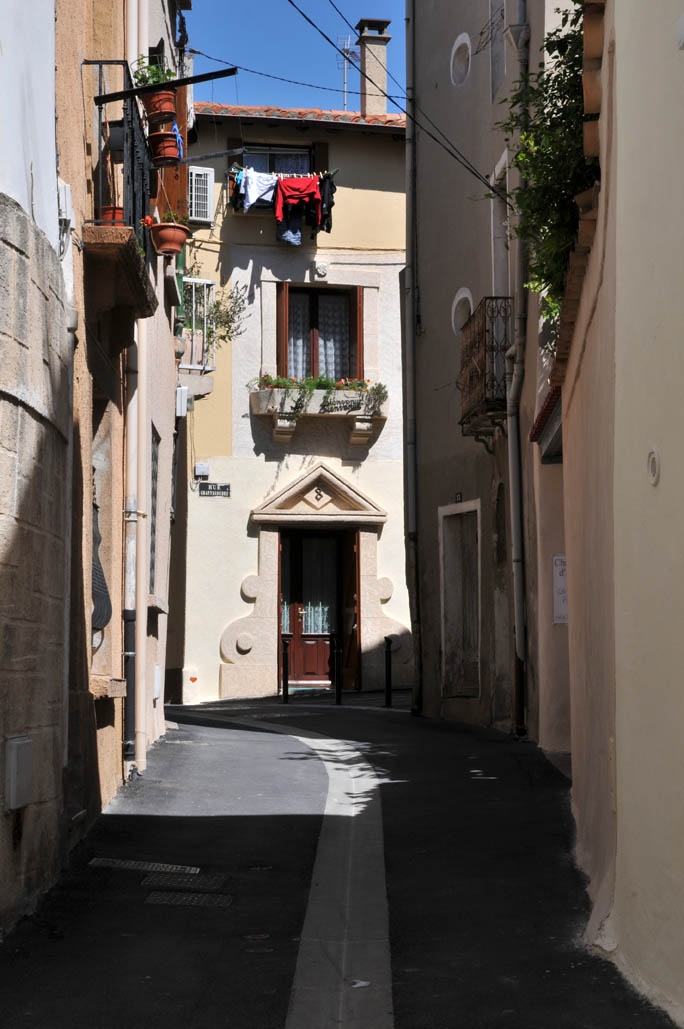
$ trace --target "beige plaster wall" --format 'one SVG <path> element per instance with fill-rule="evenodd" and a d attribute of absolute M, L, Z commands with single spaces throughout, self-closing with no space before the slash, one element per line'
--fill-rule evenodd
<path fill-rule="evenodd" d="M 362 135 L 347 131 L 331 134 L 322 126 L 313 126 L 304 135 L 287 126 L 267 130 L 255 126 L 244 126 L 242 137 L 245 144 L 271 142 L 279 145 L 308 146 L 320 138 L 328 144 L 330 170 L 338 169 L 332 232 L 318 235 L 317 245 L 309 239 L 309 233 L 303 232 L 302 251 L 309 253 L 311 260 L 321 247 L 352 251 L 367 250 L 403 251 L 405 245 L 404 152 L 403 133 L 396 140 L 390 135 Z M 226 208 L 225 174 L 235 158 L 223 157 L 202 164 L 214 167 L 216 209 L 218 217 L 217 231 L 222 241 L 236 247 L 251 247 L 257 245 L 276 246 L 274 215 L 272 211 L 253 209 L 242 215 Z M 215 152 L 225 147 L 225 131 L 219 119 L 215 125 L 203 118 L 198 121 L 199 139 L 192 152 L 198 154 Z M 233 256 L 227 249 L 222 257 L 228 270 Z"/>
<path fill-rule="evenodd" d="M 602 183 L 596 235 L 589 260 L 563 392 L 563 477 L 569 613 L 568 640 L 570 661 L 571 727 L 573 775 L 572 801 L 577 827 L 577 859 L 589 876 L 589 891 L 594 907 L 587 934 L 595 942 L 612 905 L 616 840 L 615 793 L 615 575 L 614 534 L 618 507 L 613 489 L 613 471 L 616 452 L 615 408 L 616 270 L 616 157 L 609 125 L 614 98 L 610 56 L 603 64 L 604 83 L 601 144 Z M 607 20 L 607 40 L 612 31 Z"/>
<path fill-rule="evenodd" d="M 274 693 L 277 687 L 278 578 L 277 531 L 252 525 L 249 513 L 321 461 L 389 513 L 379 539 L 376 530 L 363 534 L 361 561 L 362 646 L 366 686 L 379 683 L 381 635 L 395 633 L 403 642 L 395 662 L 397 681 L 411 682 L 413 670 L 403 548 L 403 491 L 399 273 L 404 264 L 403 145 L 387 138 L 343 133 L 329 137 L 315 126 L 304 137 L 287 127 L 276 130 L 270 142 L 310 143 L 318 132 L 329 142 L 329 166 L 339 168 L 332 234 L 321 234 L 315 247 L 305 234 L 302 248 L 277 245 L 272 211 L 236 215 L 226 208 L 225 159 L 214 162 L 216 223 L 210 228 L 197 228 L 189 264 L 192 274 L 225 285 L 246 285 L 248 308 L 241 335 L 218 351 L 211 395 L 196 401 L 188 420 L 188 507 L 185 640 L 182 685 L 185 703 L 219 696 Z M 289 443 L 274 443 L 272 419 L 250 414 L 248 384 L 262 372 L 276 373 L 276 293 L 278 281 L 364 286 L 364 375 L 387 385 L 390 396 L 388 419 L 366 447 L 350 445 L 348 426 L 334 419 L 302 420 Z M 191 473 L 196 460 L 210 463 L 210 481 L 231 483 L 230 500 L 201 499 Z M 225 128 L 201 121 L 197 152 L 221 149 Z M 264 141 L 253 127 L 245 127 L 245 139 Z"/>
<path fill-rule="evenodd" d="M 615 543 L 616 735 L 618 846 L 613 935 L 618 944 L 617 959 L 655 999 L 665 1003 L 684 1025 L 684 879 L 681 873 L 684 852 L 683 759 L 680 730 L 684 716 L 681 645 L 684 602 L 680 586 L 684 563 L 677 535 L 684 499 L 684 479 L 681 474 L 682 380 L 681 253 L 684 207 L 678 176 L 684 160 L 682 117 L 684 54 L 678 41 L 683 8 L 674 0 L 664 0 L 655 16 L 633 0 L 615 5 L 615 134 L 619 181 L 614 201 L 617 214 L 617 269 L 615 345 L 615 458 L 614 477 Z M 649 478 L 646 459 L 652 450 L 660 452 L 660 480 L 654 485 Z"/>

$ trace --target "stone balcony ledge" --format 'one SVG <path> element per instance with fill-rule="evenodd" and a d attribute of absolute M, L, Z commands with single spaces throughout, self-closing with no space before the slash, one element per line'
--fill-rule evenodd
<path fill-rule="evenodd" d="M 250 391 L 250 410 L 252 415 L 270 417 L 273 423 L 273 442 L 286 442 L 292 439 L 296 426 L 302 419 L 319 418 L 345 419 L 349 427 L 349 444 L 363 445 L 369 442 L 376 427 L 387 420 L 389 409 L 388 399 L 378 406 L 373 396 L 364 391 L 346 390 L 335 390 L 331 395 L 324 390 L 315 390 L 310 397 L 303 399 L 298 389 L 271 388 Z"/>

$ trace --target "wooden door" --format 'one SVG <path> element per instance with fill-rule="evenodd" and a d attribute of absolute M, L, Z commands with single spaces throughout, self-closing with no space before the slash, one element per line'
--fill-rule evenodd
<path fill-rule="evenodd" d="M 290 640 L 290 683 L 330 685 L 332 681 L 331 654 L 331 636 L 338 629 L 339 596 L 338 542 L 335 534 L 310 532 L 283 533 L 281 540 L 281 635 Z"/>
<path fill-rule="evenodd" d="M 359 574 L 360 552 L 359 532 L 355 531 L 342 534 L 340 550 L 342 591 L 341 614 L 342 672 L 343 690 L 361 689 L 360 670 L 360 578 Z"/>

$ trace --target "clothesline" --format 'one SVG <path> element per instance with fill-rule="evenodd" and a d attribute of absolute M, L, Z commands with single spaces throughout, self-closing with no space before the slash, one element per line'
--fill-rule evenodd
<path fill-rule="evenodd" d="M 255 203 L 273 203 L 276 222 L 276 237 L 279 242 L 295 246 L 302 245 L 302 222 L 312 226 L 312 239 L 322 230 L 330 233 L 332 226 L 331 210 L 334 205 L 334 194 L 336 190 L 334 175 L 338 171 L 297 175 L 259 171 L 249 167 L 233 170 L 235 185 L 231 197 L 233 208 L 247 213 Z"/>
<path fill-rule="evenodd" d="M 302 174 L 286 172 L 267 172 L 259 171 L 260 174 L 274 176 L 280 179 L 301 178 L 316 178 L 321 179 L 327 176 L 333 177 L 341 170 L 338 168 L 331 171 L 325 170 L 325 171 Z M 258 171 L 251 166 L 245 166 L 234 163 L 231 169 L 232 172 L 245 171 L 255 172 Z"/>

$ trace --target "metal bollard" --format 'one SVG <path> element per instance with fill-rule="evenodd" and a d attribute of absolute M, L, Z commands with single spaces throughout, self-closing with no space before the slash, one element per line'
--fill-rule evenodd
<path fill-rule="evenodd" d="M 386 635 L 385 640 L 385 702 L 384 706 L 387 708 L 392 708 L 392 661 L 391 657 L 392 645 L 392 638 Z"/>
<path fill-rule="evenodd" d="M 342 702 L 342 690 L 341 659 L 341 648 L 340 648 L 337 635 L 333 634 L 331 637 L 331 646 L 333 649 L 333 662 L 335 693 L 335 703 L 338 707 Z"/>
<path fill-rule="evenodd" d="M 290 641 L 284 637 L 282 640 L 282 690 L 283 704 L 289 704 L 289 645 Z"/>

